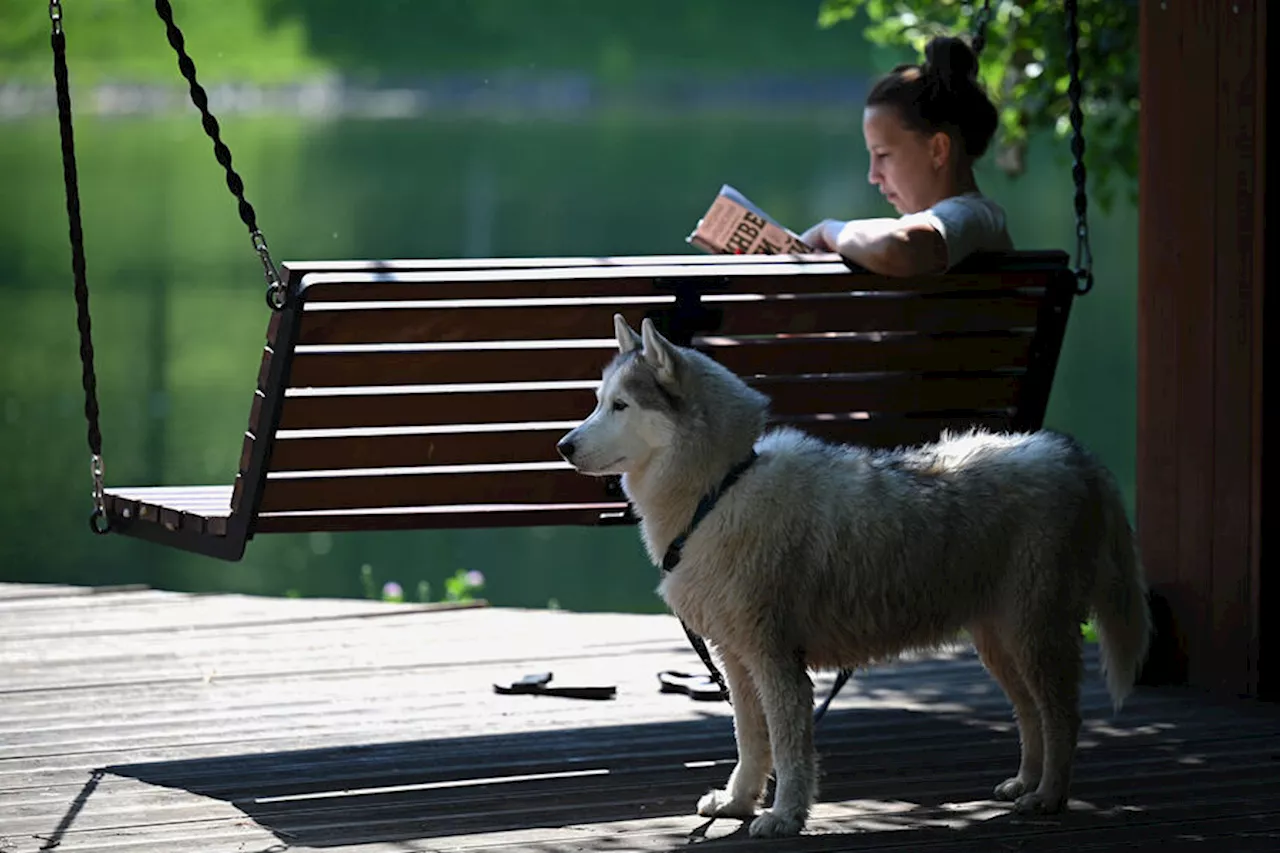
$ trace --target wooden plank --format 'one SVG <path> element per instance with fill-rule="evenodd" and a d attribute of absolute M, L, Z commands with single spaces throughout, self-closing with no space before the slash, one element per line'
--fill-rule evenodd
<path fill-rule="evenodd" d="M 1204 213 L 1182 212 L 1175 221 L 1173 235 L 1200 234 L 1194 245 L 1183 245 L 1179 253 L 1179 271 L 1164 286 L 1172 289 L 1178 312 L 1176 375 L 1180 384 L 1178 448 L 1179 456 L 1176 515 L 1180 585 L 1190 594 L 1189 631 L 1197 639 L 1189 662 L 1191 682 L 1208 686 L 1216 683 L 1218 662 L 1210 632 L 1214 525 L 1211 489 L 1205 487 L 1212 481 L 1214 446 L 1213 400 L 1214 326 L 1214 239 L 1216 168 L 1204 168 L 1217 162 L 1213 134 L 1184 134 L 1178 158 L 1198 171 L 1186 181 L 1186 201 Z M 1212 1 L 1174 5 L 1179 22 L 1183 86 L 1177 110 L 1185 117 L 1187 109 L 1216 117 L 1216 75 L 1218 22 Z"/>
<path fill-rule="evenodd" d="M 175 509 L 207 516 L 217 514 L 226 515 L 230 513 L 231 486 L 179 486 L 175 487 L 114 487 L 107 490 L 107 495 L 121 500 L 142 503 L 154 506 L 165 506 Z"/>
<path fill-rule="evenodd" d="M 80 633 L 39 632 L 48 620 L 25 621 L 31 634 L 0 641 L 0 723 L 7 731 L 0 768 L 0 827 L 13 852 L 109 849 L 125 853 L 289 846 L 388 852 L 406 847 L 459 850 L 562 850 L 572 847 L 649 851 L 685 846 L 694 832 L 727 851 L 758 849 L 735 820 L 709 823 L 691 812 L 698 795 L 728 774 L 733 758 L 731 708 L 658 694 L 653 672 L 698 664 L 673 617 L 484 609 L 442 615 L 377 603 L 176 595 L 167 609 L 153 591 L 139 607 L 116 595 L 105 607 L 70 607 L 59 616 Z M 1017 746 L 1007 702 L 968 648 L 861 671 L 816 735 L 826 771 L 809 833 L 791 843 L 798 850 L 1117 850 L 1155 843 L 1172 850 L 1222 837 L 1233 850 L 1270 849 L 1280 828 L 1274 759 L 1280 723 L 1273 705 L 1216 700 L 1181 692 L 1139 690 L 1119 717 L 1112 714 L 1090 645 L 1072 813 L 1049 821 L 1007 820 L 1008 806 L 985 801 L 996 767 L 1013 766 Z M 490 684 L 540 668 L 554 669 L 557 681 L 617 683 L 621 701 L 602 703 L 492 695 Z M 328 616 L 288 625 L 289 612 Z M 380 609 L 398 616 L 367 620 Z"/>
<path fill-rule="evenodd" d="M 1143 101 L 1140 122 L 1141 163 L 1139 287 L 1138 527 L 1145 567 L 1153 589 L 1168 601 L 1181 634 L 1194 645 L 1194 681 L 1205 685 L 1214 679 L 1204 654 L 1208 567 L 1211 563 L 1211 507 L 1205 504 L 1203 487 L 1210 474 L 1205 450 L 1212 447 L 1211 377 L 1213 358 L 1211 331 L 1204 319 L 1212 316 L 1213 244 L 1207 236 L 1215 233 L 1213 204 L 1217 177 L 1205 164 L 1215 162 L 1213 134 L 1186 133 L 1185 117 L 1189 114 L 1215 116 L 1216 33 L 1207 19 L 1213 3 L 1167 3 L 1145 0 L 1140 13 L 1140 43 Z"/>
<path fill-rule="evenodd" d="M 475 432 L 441 432 L 426 428 L 397 431 L 383 429 L 286 433 L 277 436 L 272 459 L 272 471 L 298 471 L 338 469 L 560 461 L 555 444 L 577 421 L 572 421 L 552 426 Z M 957 392 L 976 407 L 985 404 L 985 410 L 977 408 L 972 416 L 912 419 L 888 417 L 840 420 L 814 420 L 801 414 L 795 425 L 814 434 L 838 436 L 838 440 L 880 446 L 917 443 L 946 429 L 961 430 L 973 423 L 1001 430 L 1009 425 L 1008 416 L 991 414 L 989 410 L 1009 407 L 1011 400 L 1010 380 L 1000 379 L 993 396 L 965 385 Z M 799 388 L 799 408 L 806 406 L 823 414 L 844 404 L 856 404 L 863 400 L 857 389 L 829 396 L 818 388 Z M 953 398 L 925 400 L 926 409 L 955 410 Z"/>
<path fill-rule="evenodd" d="M 600 524 L 603 517 L 620 523 L 626 507 L 625 502 L 576 504 L 502 506 L 480 505 L 451 510 L 433 511 L 441 508 L 409 508 L 375 512 L 367 511 L 292 513 L 266 513 L 259 517 L 257 529 L 261 533 L 282 533 L 416 530 L 421 529 L 469 529 L 544 526 L 592 526 Z"/>
<path fill-rule="evenodd" d="M 647 314 L 659 314 L 673 304 L 662 296 L 644 304 L 616 301 L 585 303 L 576 300 L 532 301 L 523 304 L 495 301 L 481 307 L 469 301 L 441 301 L 442 305 L 427 307 L 422 302 L 392 304 L 415 306 L 378 308 L 376 303 L 341 303 L 360 307 L 304 312 L 298 342 L 303 345 L 366 344 L 435 342 L 599 339 L 612 333 L 614 314 L 620 313 L 636 328 Z M 862 297 L 835 296 L 731 302 L 703 300 L 707 307 L 723 311 L 723 319 L 713 331 L 728 335 L 758 335 L 845 332 L 914 332 L 921 333 L 990 332 L 1035 328 L 1039 299 L 1031 296 L 985 297 Z"/>
<path fill-rule="evenodd" d="M 498 424 L 543 421 L 581 421 L 596 405 L 593 388 L 467 392 L 420 392 L 408 387 L 388 389 L 391 393 L 371 393 L 358 389 L 349 389 L 356 393 L 289 395 L 284 402 L 279 429 L 284 430 L 424 426 L 456 424 Z"/>
<path fill-rule="evenodd" d="M 330 260 L 312 261 L 287 261 L 281 264 L 282 275 L 288 279 L 301 281 L 304 276 L 315 274 L 371 274 L 481 270 L 559 269 L 599 267 L 706 266 L 723 270 L 759 266 L 787 267 L 798 264 L 817 265 L 844 264 L 836 253 L 816 253 L 805 255 L 713 255 L 698 253 L 673 255 L 637 255 L 598 257 L 588 256 L 552 256 L 530 257 Z M 1064 266 L 1069 259 L 1061 249 L 1048 250 L 1023 250 L 975 255 L 957 268 L 958 272 L 1005 270 L 1040 270 Z"/>
<path fill-rule="evenodd" d="M 886 337 L 737 339 L 717 337 L 695 339 L 694 345 L 740 376 L 780 376 L 822 373 L 984 371 L 1025 367 L 1031 339 L 1029 335 L 1012 333 L 956 336 L 913 334 Z"/>
<path fill-rule="evenodd" d="M 1212 414 L 1214 424 L 1211 489 L 1213 529 L 1211 594 L 1207 625 L 1213 641 L 1212 662 L 1216 690 L 1231 694 L 1257 695 L 1257 621 L 1264 615 L 1257 610 L 1253 585 L 1257 572 L 1259 532 L 1254 523 L 1256 445 L 1262 440 L 1256 432 L 1255 392 L 1261 381 L 1262 366 L 1253 336 L 1253 319 L 1261 310 L 1263 285 L 1253 253 L 1264 250 L 1264 230 L 1255 199 L 1263 192 L 1265 150 L 1257 145 L 1259 96 L 1264 58 L 1257 55 L 1258 3 L 1247 0 L 1214 8 L 1217 21 L 1217 149 L 1214 241 L 1216 245 L 1213 296 Z"/>
<path fill-rule="evenodd" d="M 1274 517 L 1276 477 L 1264 475 L 1265 442 L 1268 436 L 1275 437 L 1276 416 L 1265 408 L 1265 388 L 1268 382 L 1274 390 L 1275 382 L 1267 379 L 1265 368 L 1265 330 L 1280 327 L 1279 299 L 1265 297 L 1266 283 L 1274 265 L 1268 266 L 1266 247 L 1269 234 L 1267 227 L 1268 212 L 1274 218 L 1278 205 L 1276 169 L 1267 170 L 1266 155 L 1269 54 L 1276 52 L 1275 35 L 1267 16 L 1267 3 L 1256 4 L 1256 52 L 1257 62 L 1255 160 L 1259 165 L 1260 188 L 1253 198 L 1256 246 L 1253 251 L 1255 291 L 1251 330 L 1252 352 L 1258 375 L 1252 389 L 1253 431 L 1251 501 L 1251 538 L 1256 548 L 1251 568 L 1251 606 L 1256 615 L 1251 642 L 1255 655 L 1259 699 L 1280 700 L 1280 654 L 1273 650 L 1280 647 L 1280 631 L 1276 621 L 1262 616 L 1280 611 L 1280 585 L 1274 570 L 1264 570 L 1274 552 L 1275 539 L 1264 534 Z"/>
<path fill-rule="evenodd" d="M 564 467 L 529 470 L 506 466 L 494 466 L 495 470 L 486 471 L 413 473 L 379 473 L 357 474 L 345 472 L 345 476 L 303 475 L 269 479 L 261 503 L 260 513 L 442 505 L 467 505 L 489 503 L 525 503 L 534 504 L 607 502 L 609 497 L 603 480 L 580 474 L 561 462 Z"/>
<path fill-rule="evenodd" d="M 596 380 L 618 349 L 611 337 L 594 342 L 580 341 L 573 346 L 507 346 L 484 349 L 477 345 L 443 344 L 353 351 L 337 347 L 322 348 L 304 347 L 295 353 L 290 376 L 292 387 L 325 387 L 574 380 Z M 1025 367 L 1031 336 L 1023 334 L 937 336 L 909 334 L 884 338 L 732 338 L 725 336 L 695 337 L 693 345 L 740 375 L 780 375 L 809 373 L 920 370 L 992 370 L 1003 367 Z"/>
<path fill-rule="evenodd" d="M 294 436 L 279 435 L 273 448 L 272 471 L 297 471 L 333 469 L 397 467 L 417 465 L 443 465 L 553 461 L 560 459 L 554 445 L 571 426 L 558 426 L 550 429 L 538 428 L 475 432 L 349 433 Z"/>
<path fill-rule="evenodd" d="M 802 421 L 793 425 L 803 431 L 833 442 L 881 448 L 916 445 L 937 440 L 943 431 L 963 432 L 972 427 L 1003 431 L 1009 428 L 1009 416 L 974 413 L 949 417 L 896 418 L 890 417 L 863 419 Z"/>
<path fill-rule="evenodd" d="M 529 423 L 534 422 L 579 422 L 588 416 L 596 404 L 593 388 L 555 388 L 544 390 L 523 390 L 516 386 L 516 390 L 422 390 L 410 388 L 385 389 L 397 393 L 374 393 L 359 388 L 347 393 L 292 395 L 286 400 L 280 425 L 281 430 L 323 430 L 359 428 Z M 894 413 L 1002 408 L 1014 404 L 1019 382 L 1018 377 L 986 374 L 929 376 L 905 374 L 872 374 L 797 381 L 782 377 L 763 377 L 750 382 L 773 399 L 772 411 L 781 416 L 858 411 Z"/>
<path fill-rule="evenodd" d="M 136 525 L 153 525 L 167 531 L 193 537 L 225 537 L 227 533 L 227 519 L 230 513 L 229 502 L 231 495 L 231 487 L 185 487 L 161 492 L 145 489 L 112 488 L 106 491 L 104 503 L 109 515 L 119 530 L 128 532 Z"/>
<path fill-rule="evenodd" d="M 546 347 L 519 346 L 484 348 L 474 344 L 436 345 L 432 349 L 395 347 L 370 351 L 344 351 L 339 348 L 301 348 L 295 353 L 289 385 L 296 388 L 451 383 L 476 383 L 598 380 L 604 367 L 619 352 L 616 343 L 609 337 L 587 346 L 563 344 L 557 341 Z"/>
<path fill-rule="evenodd" d="M 992 266 L 989 270 L 954 271 L 945 275 L 908 277 L 884 276 L 850 268 L 842 262 L 821 261 L 804 263 L 691 265 L 651 263 L 628 266 L 594 266 L 441 271 L 310 272 L 302 276 L 305 302 L 312 305 L 358 298 L 379 301 L 394 299 L 459 298 L 596 297 L 641 296 L 661 291 L 662 287 L 676 280 L 730 293 L 831 293 L 851 291 L 940 294 L 1043 287 L 1046 277 L 1064 268 L 1065 253 L 1046 263 L 1037 261 Z"/>
<path fill-rule="evenodd" d="M 184 530 L 200 536 L 207 532 L 216 535 L 224 535 L 218 531 L 225 529 L 208 516 L 219 513 L 219 507 L 192 502 L 174 506 L 134 498 L 114 488 L 106 493 L 104 503 L 109 515 L 114 519 L 129 523 L 141 522 L 160 525 L 171 531 Z"/>
<path fill-rule="evenodd" d="M 1016 400 L 1020 381 L 1017 377 L 994 375 L 925 377 L 909 374 L 892 374 L 830 378 L 814 381 L 766 378 L 752 384 L 771 398 L 771 412 L 780 417 L 822 414 L 845 414 L 854 412 L 872 414 L 944 413 L 958 411 L 1011 409 Z"/>

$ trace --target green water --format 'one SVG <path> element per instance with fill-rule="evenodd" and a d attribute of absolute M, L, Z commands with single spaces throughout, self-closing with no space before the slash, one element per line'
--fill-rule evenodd
<path fill-rule="evenodd" d="M 824 216 L 881 215 L 890 212 L 864 181 L 866 159 L 854 108 L 847 115 L 706 115 L 617 110 L 566 120 L 335 120 L 224 118 L 224 129 L 277 259 L 295 259 L 663 253 L 688 251 L 682 240 L 722 182 L 733 183 L 786 222 L 801 228 Z M 654 576 L 633 529 L 537 529 L 268 536 L 252 542 L 243 563 L 227 564 L 126 539 L 89 534 L 89 472 L 55 118 L 50 116 L 0 124 L 0 580 L 106 583 L 139 582 L 174 589 L 360 596 L 362 566 L 370 565 L 377 584 L 394 579 L 411 593 L 425 579 L 439 597 L 445 578 L 461 568 L 485 573 L 485 597 L 497 604 L 589 610 L 658 611 Z M 228 483 L 234 474 L 268 314 L 261 296 L 261 271 L 197 120 L 186 113 L 171 118 L 79 118 L 77 136 L 108 483 L 121 484 Z M 1136 212 L 1128 207 L 1091 214 L 1098 287 L 1074 308 L 1047 424 L 1070 431 L 1102 455 L 1118 474 L 1132 508 L 1135 412 Z M 1015 182 L 985 169 L 980 182 L 1004 203 L 1019 247 L 1075 249 L 1066 145 L 1042 140 L 1032 150 L 1030 173 Z"/>

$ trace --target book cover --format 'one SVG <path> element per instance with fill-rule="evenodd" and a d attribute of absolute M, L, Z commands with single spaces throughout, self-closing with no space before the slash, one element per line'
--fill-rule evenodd
<path fill-rule="evenodd" d="M 812 253 L 814 249 L 802 242 L 798 236 L 775 220 L 733 187 L 727 184 L 722 186 L 709 208 L 687 239 L 689 243 L 709 253 L 718 254 L 795 254 Z"/>

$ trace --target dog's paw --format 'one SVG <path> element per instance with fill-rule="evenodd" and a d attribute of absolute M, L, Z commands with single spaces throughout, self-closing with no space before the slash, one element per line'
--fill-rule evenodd
<path fill-rule="evenodd" d="M 994 790 L 993 795 L 996 800 L 1011 802 L 1015 801 L 1030 791 L 1034 790 L 1036 786 L 1024 780 L 1020 777 L 1015 776 L 997 785 Z"/>
<path fill-rule="evenodd" d="M 805 821 L 804 815 L 781 813 L 773 809 L 769 809 L 760 814 L 751 824 L 749 828 L 750 837 L 761 838 L 768 838 L 794 836 L 799 834 L 803 828 Z"/>
<path fill-rule="evenodd" d="M 705 817 L 717 817 L 749 819 L 756 815 L 756 803 L 733 799 L 727 790 L 720 789 L 710 791 L 699 800 L 697 807 L 698 815 Z"/>
<path fill-rule="evenodd" d="M 1056 814 L 1062 811 L 1066 803 L 1065 797 L 1054 797 L 1034 791 L 1017 797 L 1014 803 L 1014 811 L 1019 814 L 1026 815 L 1049 815 Z"/>

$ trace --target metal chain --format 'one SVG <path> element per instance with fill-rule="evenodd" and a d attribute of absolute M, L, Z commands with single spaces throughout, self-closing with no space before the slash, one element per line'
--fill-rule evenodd
<path fill-rule="evenodd" d="M 188 83 L 192 101 L 202 115 L 202 126 L 214 145 L 215 157 L 225 170 L 227 186 L 238 201 L 239 216 L 249 231 L 253 246 L 262 263 L 267 284 L 266 299 L 268 305 L 275 310 L 284 309 L 287 299 L 287 292 L 269 252 L 266 240 L 256 223 L 256 214 L 253 207 L 245 198 L 243 181 L 232 165 L 232 154 L 221 138 L 218 122 L 210 110 L 207 93 L 197 80 L 194 62 L 186 52 L 184 36 L 174 20 L 172 7 L 169 0 L 155 0 L 156 11 L 165 25 L 168 41 L 178 56 L 179 69 Z"/>
<path fill-rule="evenodd" d="M 992 16 L 991 0 L 984 0 L 982 9 L 978 11 L 974 19 L 974 33 L 971 40 L 971 48 L 975 56 L 980 56 L 986 44 L 986 30 Z"/>
<path fill-rule="evenodd" d="M 1087 219 L 1086 169 L 1084 162 L 1085 143 L 1083 132 L 1082 91 L 1078 45 L 1077 0 L 1065 0 L 1066 27 L 1068 43 L 1066 60 L 1070 78 L 1068 89 L 1070 105 L 1070 121 L 1072 128 L 1071 149 L 1074 161 L 1072 171 L 1075 187 L 1074 203 L 1076 215 L 1076 261 L 1077 291 L 1081 294 L 1089 293 L 1094 283 Z"/>
<path fill-rule="evenodd" d="M 105 491 L 100 414 L 96 391 L 96 374 L 91 332 L 91 320 L 76 165 L 68 71 L 65 54 L 65 35 L 62 25 L 63 12 L 59 0 L 49 2 L 56 96 L 59 120 L 65 194 L 78 325 L 87 428 L 87 439 L 91 455 L 93 510 L 89 520 L 91 529 L 99 535 L 111 531 L 110 521 L 105 512 Z"/>

